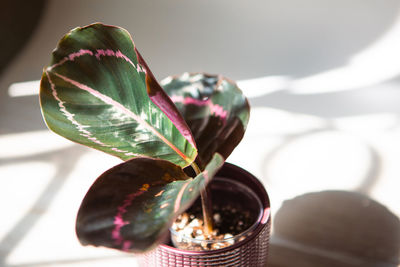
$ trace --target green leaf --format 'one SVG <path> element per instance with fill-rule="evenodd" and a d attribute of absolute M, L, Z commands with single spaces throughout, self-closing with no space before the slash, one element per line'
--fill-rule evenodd
<path fill-rule="evenodd" d="M 158 83 L 137 50 L 128 32 L 121 28 L 99 24 L 93 24 L 82 28 L 76 28 L 62 38 L 52 55 L 51 65 L 44 70 L 41 82 L 40 97 L 42 112 L 48 127 L 55 132 L 73 141 L 105 152 L 125 160 L 140 156 L 145 156 L 167 160 L 183 167 L 191 164 L 198 155 L 193 138 L 187 125 L 172 102 L 167 96 Z"/>
<path fill-rule="evenodd" d="M 200 159 L 203 165 L 207 163 L 215 152 L 219 153 L 226 159 L 241 140 L 246 129 L 249 117 L 249 105 L 247 100 L 235 83 L 219 75 L 211 75 L 199 73 L 185 73 L 180 76 L 168 77 L 161 82 L 161 84 L 180 111 L 185 120 L 188 124 L 195 139 Z"/>
<path fill-rule="evenodd" d="M 83 200 L 77 217 L 76 230 L 80 242 L 85 245 L 103 246 L 131 252 L 145 252 L 158 244 L 168 235 L 168 230 L 174 219 L 191 205 L 199 195 L 201 190 L 215 174 L 224 162 L 222 156 L 215 154 L 213 158 L 202 173 L 193 179 L 188 177 L 181 168 L 167 161 L 147 158 L 136 158 L 116 166 L 101 175 L 92 186 Z"/>

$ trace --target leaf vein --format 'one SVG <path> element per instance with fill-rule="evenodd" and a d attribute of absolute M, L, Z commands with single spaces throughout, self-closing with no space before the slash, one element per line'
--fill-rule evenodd
<path fill-rule="evenodd" d="M 108 104 L 113 106 L 122 112 L 136 121 L 141 125 L 142 125 L 160 139 L 173 150 L 183 159 L 187 162 L 191 163 L 190 159 L 181 151 L 175 146 L 164 136 L 139 116 L 134 113 L 121 104 L 116 101 L 110 97 L 105 95 L 94 89 L 86 85 L 55 72 L 53 72 L 56 76 L 73 85 L 80 89 L 85 91 L 91 94 L 97 98 Z"/>

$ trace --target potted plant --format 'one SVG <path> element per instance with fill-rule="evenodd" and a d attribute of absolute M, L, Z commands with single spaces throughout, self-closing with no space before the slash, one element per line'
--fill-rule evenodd
<path fill-rule="evenodd" d="M 249 104 L 235 83 L 219 75 L 195 73 L 166 78 L 159 84 L 136 48 L 129 33 L 121 28 L 97 23 L 72 30 L 61 39 L 53 53 L 50 65 L 44 69 L 41 81 L 40 100 L 43 117 L 48 127 L 55 132 L 73 141 L 121 158 L 124 162 L 103 173 L 93 184 L 84 198 L 78 213 L 76 224 L 77 237 L 82 244 L 107 247 L 140 254 L 141 260 L 145 265 L 176 266 L 202 265 L 257 266 L 265 265 L 267 255 L 270 221 L 268 196 L 260 182 L 252 175 L 240 168 L 224 162 L 242 138 L 249 118 Z M 176 248 L 171 245 L 171 239 L 175 242 Z"/>

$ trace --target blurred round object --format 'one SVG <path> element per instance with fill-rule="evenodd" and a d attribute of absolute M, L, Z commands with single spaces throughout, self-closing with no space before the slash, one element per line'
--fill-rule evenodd
<path fill-rule="evenodd" d="M 287 138 L 275 151 L 269 154 L 267 159 L 264 164 L 264 171 L 269 185 L 273 187 L 273 191 L 277 191 L 286 198 L 295 196 L 305 192 L 336 189 L 353 190 L 358 188 L 363 185 L 375 175 L 373 167 L 373 152 L 370 147 L 355 136 L 337 131 L 318 131 L 316 132 Z"/>

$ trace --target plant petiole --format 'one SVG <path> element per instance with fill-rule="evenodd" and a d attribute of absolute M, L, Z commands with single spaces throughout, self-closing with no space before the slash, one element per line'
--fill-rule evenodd
<path fill-rule="evenodd" d="M 209 192 L 209 189 L 206 185 L 200 192 L 201 202 L 203 217 L 204 224 L 204 228 L 203 230 L 206 235 L 210 235 L 211 234 L 213 230 L 212 211 L 212 207 L 211 196 Z M 199 169 L 198 165 L 194 162 L 190 165 L 198 176 L 201 172 L 200 167 Z"/>

